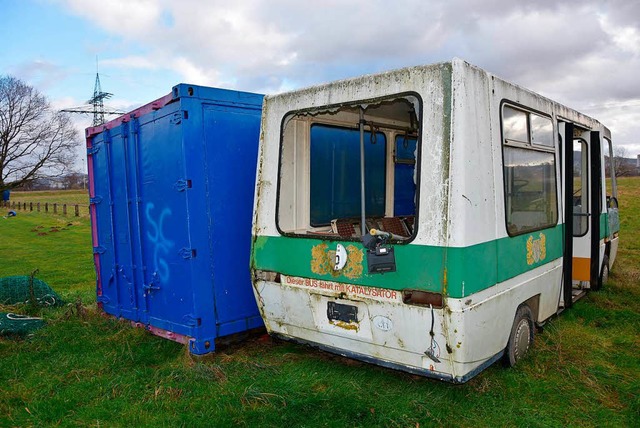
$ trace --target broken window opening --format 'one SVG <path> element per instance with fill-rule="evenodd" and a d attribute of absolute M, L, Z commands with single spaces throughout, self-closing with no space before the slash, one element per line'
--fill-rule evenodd
<path fill-rule="evenodd" d="M 395 234 L 398 242 L 406 242 L 415 235 L 418 171 L 418 157 L 421 102 L 417 95 L 404 95 L 346 105 L 330 106 L 290 113 L 283 119 L 278 192 L 277 226 L 281 233 L 291 235 L 320 235 L 329 239 L 358 240 L 361 236 L 360 109 L 363 109 L 365 167 L 364 172 L 365 208 L 365 232 L 375 229 Z"/>

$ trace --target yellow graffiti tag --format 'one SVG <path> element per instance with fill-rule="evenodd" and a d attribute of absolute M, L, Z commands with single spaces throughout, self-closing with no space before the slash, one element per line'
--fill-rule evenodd
<path fill-rule="evenodd" d="M 530 265 L 540 262 L 546 258 L 546 237 L 543 233 L 539 233 L 539 239 L 534 239 L 532 234 L 528 239 L 526 243 L 527 253 L 527 264 Z"/>

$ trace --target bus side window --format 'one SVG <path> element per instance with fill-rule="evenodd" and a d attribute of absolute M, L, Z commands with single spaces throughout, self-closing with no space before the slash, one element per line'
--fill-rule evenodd
<path fill-rule="evenodd" d="M 553 124 L 550 118 L 504 104 L 502 112 L 503 148 L 504 169 L 503 170 L 506 226 L 509 235 L 514 236 L 554 226 L 558 220 L 558 212 L 556 188 L 557 184 L 553 132 Z"/>

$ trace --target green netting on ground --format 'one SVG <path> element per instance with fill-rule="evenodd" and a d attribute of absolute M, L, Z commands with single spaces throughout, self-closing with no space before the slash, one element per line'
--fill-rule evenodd
<path fill-rule="evenodd" d="M 29 334 L 45 325 L 45 321 L 40 318 L 33 317 L 11 313 L 4 313 L 0 312 L 0 336 L 9 336 L 13 335 L 20 336 L 24 336 Z"/>
<path fill-rule="evenodd" d="M 12 276 L 8 277 L 0 278 L 0 304 L 7 305 L 12 305 L 24 303 L 27 304 L 36 304 L 40 306 L 59 306 L 65 304 L 57 293 L 43 281 L 29 276 Z"/>

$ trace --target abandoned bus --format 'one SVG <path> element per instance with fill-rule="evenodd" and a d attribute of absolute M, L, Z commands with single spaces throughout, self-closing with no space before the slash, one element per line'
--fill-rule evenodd
<path fill-rule="evenodd" d="M 535 93 L 505 81 L 457 58 L 450 62 L 359 77 L 265 98 L 255 199 L 251 267 L 255 294 L 264 322 L 272 335 L 305 343 L 352 358 L 452 382 L 463 383 L 500 358 L 511 367 L 530 349 L 536 328 L 590 290 L 596 290 L 606 281 L 617 252 L 619 224 L 614 174 L 607 194 L 605 178 L 612 154 L 610 131 L 597 121 Z"/>

